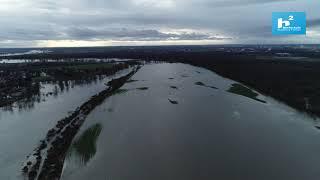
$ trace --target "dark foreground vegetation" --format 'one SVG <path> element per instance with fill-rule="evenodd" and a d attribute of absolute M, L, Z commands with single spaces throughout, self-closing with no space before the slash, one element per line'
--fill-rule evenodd
<path fill-rule="evenodd" d="M 30 180 L 37 179 L 55 179 L 60 179 L 61 171 L 62 173 L 63 163 L 67 153 L 68 148 L 69 148 L 74 137 L 83 123 L 87 115 L 97 106 L 103 102 L 106 98 L 110 96 L 118 90 L 131 77 L 138 71 L 140 67 L 138 67 L 126 75 L 116 79 L 112 80 L 107 83 L 108 88 L 93 96 L 89 100 L 83 104 L 78 108 L 69 116 L 59 121 L 55 127 L 48 131 L 46 138 L 42 140 L 38 148 L 36 148 L 34 153 L 31 155 L 23 168 L 24 175 Z M 46 156 L 43 156 L 45 152 Z"/>

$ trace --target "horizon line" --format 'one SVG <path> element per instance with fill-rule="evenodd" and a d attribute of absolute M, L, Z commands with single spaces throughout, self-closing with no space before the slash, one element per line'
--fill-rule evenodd
<path fill-rule="evenodd" d="M 178 44 L 159 45 L 116 45 L 96 46 L 67 46 L 47 47 L 31 47 L 33 46 L 27 47 L 0 47 L 0 49 L 45 49 L 64 48 L 103 48 L 122 47 L 168 47 L 195 46 L 233 46 L 237 45 L 248 46 L 286 46 L 290 45 L 292 46 L 311 45 L 320 45 L 320 43 L 306 43 L 300 44 L 296 43 L 292 43 L 270 44 L 249 43 L 248 44 L 244 43 L 245 44 L 237 43 L 233 43 L 235 44 L 229 43 L 227 44 L 202 44 L 204 45 L 197 44 L 191 45 L 193 44 L 184 44 L 186 45 L 181 44 L 177 45 Z"/>

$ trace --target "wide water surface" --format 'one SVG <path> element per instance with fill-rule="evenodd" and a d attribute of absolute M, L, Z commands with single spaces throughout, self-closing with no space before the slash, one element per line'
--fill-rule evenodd
<path fill-rule="evenodd" d="M 0 180 L 22 179 L 21 171 L 22 165 L 27 158 L 26 157 L 37 147 L 40 142 L 46 135 L 49 129 L 53 128 L 59 120 L 65 117 L 83 103 L 87 101 L 90 97 L 106 88 L 105 83 L 114 78 L 125 74 L 130 70 L 123 70 L 113 76 L 96 78 L 89 80 L 65 81 L 45 83 L 41 84 L 42 88 L 40 94 L 31 98 L 15 103 L 11 106 L 0 108 Z"/>
<path fill-rule="evenodd" d="M 69 150 L 64 166 L 62 180 L 85 180 L 89 179 L 102 180 L 136 180 L 217 179 L 221 180 L 228 179 L 290 180 L 301 179 L 315 180 L 320 178 L 319 164 L 320 160 L 320 132 L 314 126 L 314 119 L 287 106 L 231 80 L 223 78 L 212 72 L 204 69 L 183 64 L 150 64 L 144 66 L 115 95 L 107 99 L 90 114 L 81 128 Z"/>

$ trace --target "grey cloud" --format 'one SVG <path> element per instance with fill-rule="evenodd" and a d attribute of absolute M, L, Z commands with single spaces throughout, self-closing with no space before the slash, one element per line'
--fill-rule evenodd
<path fill-rule="evenodd" d="M 313 20 L 308 20 L 307 22 L 307 26 L 310 27 L 316 27 L 320 26 L 320 19 L 311 19 Z"/>
<path fill-rule="evenodd" d="M 163 8 L 153 5 L 161 2 L 154 0 L 139 0 L 139 3 L 135 3 L 136 0 L 25 0 L 18 5 L 9 1 L 9 5 L 2 3 L 0 7 L 0 30 L 0 40 L 7 43 L 1 43 L 0 46 L 5 46 L 11 42 L 16 44 L 22 42 L 30 41 L 30 45 L 33 41 L 42 40 L 127 40 L 133 41 L 186 40 L 223 40 L 231 38 L 221 38 L 215 34 L 225 37 L 231 37 L 233 43 L 242 43 L 250 39 L 250 42 L 263 42 L 280 43 L 287 38 L 272 38 L 271 29 L 271 13 L 274 11 L 306 11 L 308 20 L 307 24 L 313 32 L 319 32 L 320 23 L 318 9 L 320 5 L 320 1 L 290 0 L 178 0 L 164 0 L 173 2 L 172 7 Z M 163 33 L 167 30 L 170 32 L 183 32 L 186 28 L 188 33 Z M 298 39 L 307 41 L 307 38 L 299 37 Z"/>
<path fill-rule="evenodd" d="M 31 27 L 25 27 L 25 28 L 18 26 L 20 27 L 15 28 L 7 27 L 9 28 L 4 28 L 3 27 L 4 31 L 0 31 L 0 41 L 8 40 L 21 41 L 43 40 L 54 39 L 61 39 L 63 38 L 61 34 L 61 32 L 58 32 L 53 28 L 49 26 L 45 26 L 41 27 L 41 26 L 33 28 Z"/>
<path fill-rule="evenodd" d="M 37 42 L 36 41 L 32 41 L 28 40 L 29 41 L 23 41 L 19 40 L 17 41 L 13 40 L 9 40 L 7 41 L 0 41 L 0 47 L 13 48 L 19 47 L 22 48 L 35 47 L 37 46 Z"/>
<path fill-rule="evenodd" d="M 83 40 L 81 39 L 90 40 L 101 39 L 124 40 L 149 41 L 168 40 L 222 40 L 231 39 L 229 38 L 219 37 L 213 36 L 209 34 L 203 33 L 194 33 L 196 32 L 188 33 L 184 32 L 179 34 L 175 33 L 164 33 L 157 30 L 151 29 L 138 30 L 132 29 L 120 28 L 122 29 L 113 29 L 109 30 L 105 29 L 100 29 L 80 28 L 75 27 L 68 29 L 66 33 L 68 38 Z"/>
<path fill-rule="evenodd" d="M 165 34 L 160 32 L 156 30 L 129 30 L 125 28 L 119 29 L 114 29 L 110 30 L 104 29 L 100 29 L 80 28 L 74 27 L 76 28 L 71 28 L 67 30 L 67 34 L 70 38 L 79 39 L 87 39 L 116 38 L 136 38 L 140 39 L 145 38 L 169 38 L 171 34 Z"/>
<path fill-rule="evenodd" d="M 225 0 L 213 1 L 209 1 L 205 0 L 206 3 L 202 3 L 210 6 L 221 7 L 239 6 L 244 6 L 252 4 L 258 4 L 275 3 L 284 3 L 290 1 L 296 1 L 294 0 Z"/>

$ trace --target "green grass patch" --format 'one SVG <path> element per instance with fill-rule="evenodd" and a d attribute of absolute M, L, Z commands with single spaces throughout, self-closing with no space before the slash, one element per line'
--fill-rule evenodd
<path fill-rule="evenodd" d="M 129 91 L 128 89 L 119 89 L 115 90 L 112 94 L 114 95 L 119 94 L 123 94 Z"/>
<path fill-rule="evenodd" d="M 96 142 L 102 130 L 102 125 L 100 124 L 95 124 L 85 131 L 73 144 L 73 148 L 80 158 L 83 163 L 86 163 L 95 155 L 96 151 Z"/>
<path fill-rule="evenodd" d="M 244 86 L 240 84 L 236 83 L 234 83 L 228 90 L 228 92 L 235 94 L 241 95 L 255 100 L 261 102 L 266 103 L 266 101 L 259 99 L 257 97 L 259 94 Z"/>

